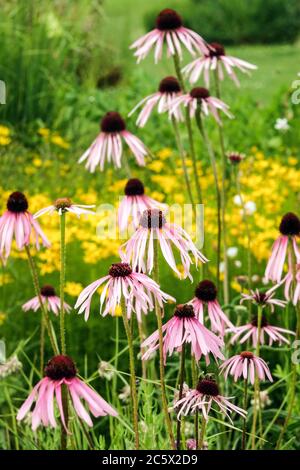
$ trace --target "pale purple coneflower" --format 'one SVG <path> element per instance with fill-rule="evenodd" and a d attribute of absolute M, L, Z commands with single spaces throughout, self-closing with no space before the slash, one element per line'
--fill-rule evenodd
<path fill-rule="evenodd" d="M 34 236 L 36 249 L 40 249 L 40 244 L 39 239 L 41 239 L 44 247 L 49 247 L 50 243 L 36 220 L 34 220 L 33 215 L 28 210 L 28 201 L 24 194 L 20 192 L 13 192 L 9 197 L 7 201 L 7 209 L 1 217 L 0 220 L 0 256 L 5 263 L 10 254 L 13 238 L 15 238 L 17 247 L 20 250 L 29 245 L 32 236 Z"/>
<path fill-rule="evenodd" d="M 229 151 L 231 152 L 227 152 L 227 154 L 226 154 L 230 163 L 233 165 L 237 165 L 242 162 L 245 158 L 245 154 L 234 151 Z"/>
<path fill-rule="evenodd" d="M 250 323 L 236 327 L 227 329 L 226 332 L 233 333 L 230 343 L 233 344 L 238 341 L 241 344 L 245 343 L 248 339 L 252 339 L 252 343 L 254 348 L 256 348 L 258 341 L 258 317 L 254 316 Z M 290 334 L 294 335 L 296 334 L 292 331 L 279 327 L 270 324 L 267 319 L 265 315 L 262 315 L 261 322 L 260 344 L 263 345 L 265 344 L 265 334 L 269 339 L 269 345 L 270 347 L 274 342 L 278 342 L 280 346 L 283 343 L 290 344 L 290 341 L 282 334 Z"/>
<path fill-rule="evenodd" d="M 116 168 L 121 168 L 123 149 L 122 139 L 124 140 L 135 157 L 138 165 L 143 166 L 145 165 L 145 157 L 148 152 L 143 142 L 126 129 L 126 124 L 124 120 L 118 112 L 108 112 L 102 119 L 100 124 L 101 132 L 91 145 L 81 157 L 78 162 L 81 163 L 86 160 L 86 168 L 93 173 L 98 165 L 99 165 L 101 171 L 103 171 L 106 160 L 108 163 L 112 162 Z"/>
<path fill-rule="evenodd" d="M 177 267 L 172 249 L 172 243 L 178 251 L 180 255 L 184 273 L 183 274 L 184 278 L 188 277 L 192 280 L 190 272 L 190 268 L 193 263 L 192 259 L 189 253 L 191 252 L 194 258 L 196 267 L 199 261 L 203 263 L 208 261 L 200 251 L 196 247 L 190 237 L 185 230 L 176 224 L 167 223 L 164 213 L 156 208 L 144 211 L 140 220 L 140 226 L 128 241 L 120 247 L 120 252 L 121 258 L 125 261 L 131 262 L 133 268 L 139 271 L 151 273 L 154 267 L 154 240 L 157 239 L 163 255 L 165 259 L 173 271 L 179 276 L 181 275 Z"/>
<path fill-rule="evenodd" d="M 276 240 L 273 245 L 272 249 L 272 253 L 267 265 L 265 273 L 265 278 L 267 281 L 270 280 L 276 282 L 280 282 L 283 270 L 284 265 L 286 258 L 289 241 L 291 241 L 291 245 L 296 258 L 296 259 L 300 259 L 300 255 L 298 245 L 297 247 L 296 237 L 299 237 L 300 233 L 300 221 L 297 215 L 293 213 L 288 213 L 283 216 L 279 228 L 281 234 Z"/>
<path fill-rule="evenodd" d="M 146 57 L 153 47 L 154 49 L 154 59 L 156 64 L 162 57 L 164 43 L 166 44 L 168 57 L 177 55 L 181 60 L 182 56 L 182 45 L 194 56 L 195 52 L 208 53 L 208 48 L 202 37 L 195 32 L 183 26 L 183 22 L 181 17 L 177 12 L 172 9 L 164 9 L 157 15 L 155 28 L 135 41 L 129 48 L 137 50 L 134 53 L 138 63 Z"/>
<path fill-rule="evenodd" d="M 212 331 L 219 333 L 223 336 L 225 331 L 225 326 L 227 326 L 234 329 L 234 325 L 230 321 L 227 316 L 223 311 L 217 299 L 217 289 L 215 285 L 212 281 L 208 280 L 202 280 L 198 285 L 195 290 L 195 296 L 190 302 L 193 306 L 198 319 L 203 325 L 204 319 L 205 306 L 207 306 L 207 310 L 208 314 L 211 324 Z"/>
<path fill-rule="evenodd" d="M 208 87 L 210 83 L 210 73 L 217 71 L 218 77 L 220 80 L 224 80 L 224 70 L 237 86 L 241 85 L 234 71 L 234 68 L 238 68 L 241 72 L 249 74 L 249 70 L 253 70 L 257 69 L 257 66 L 248 62 L 235 57 L 226 55 L 224 46 L 215 42 L 209 44 L 209 52 L 198 58 L 183 68 L 182 72 L 189 77 L 190 84 L 197 82 L 203 72 L 205 84 Z"/>
<path fill-rule="evenodd" d="M 196 389 L 192 389 L 180 400 L 175 404 L 174 408 L 179 410 L 177 414 L 178 420 L 182 415 L 186 416 L 198 410 L 202 413 L 203 417 L 207 422 L 209 415 L 209 413 L 213 404 L 217 405 L 222 413 L 228 417 L 232 423 L 232 421 L 229 415 L 234 412 L 240 414 L 244 419 L 248 412 L 231 403 L 232 397 L 225 397 L 220 394 L 219 387 L 215 380 L 209 378 L 199 379 Z"/>
<path fill-rule="evenodd" d="M 140 180 L 136 178 L 132 178 L 127 181 L 124 191 L 125 195 L 120 203 L 118 210 L 118 222 L 120 230 L 123 231 L 127 228 L 130 222 L 130 216 L 133 227 L 136 229 L 138 228 L 140 219 L 143 212 L 148 209 L 152 209 L 157 208 L 157 209 L 166 210 L 166 205 L 161 203 L 146 195 L 145 194 L 145 189 L 143 184 Z"/>
<path fill-rule="evenodd" d="M 85 320 L 89 318 L 91 301 L 93 295 L 101 285 L 105 283 L 100 296 L 100 312 L 104 316 L 110 313 L 114 315 L 121 304 L 121 299 L 124 298 L 126 307 L 127 318 L 131 318 L 132 313 L 135 313 L 139 322 L 141 322 L 141 314 L 145 314 L 154 309 L 156 300 L 162 308 L 163 302 L 170 301 L 175 301 L 175 299 L 162 291 L 157 283 L 143 273 L 133 271 L 131 267 L 128 263 L 113 263 L 109 270 L 109 274 L 95 281 L 84 289 L 79 296 L 74 309 L 79 309 L 78 314 L 84 313 Z"/>
<path fill-rule="evenodd" d="M 192 89 L 189 93 L 185 93 L 174 99 L 170 107 L 170 111 L 175 117 L 175 112 L 179 110 L 181 106 L 188 107 L 190 116 L 192 118 L 194 118 L 197 110 L 198 110 L 207 117 L 210 113 L 219 125 L 223 125 L 222 124 L 219 114 L 220 110 L 224 112 L 227 116 L 231 118 L 233 117 L 229 110 L 229 106 L 217 97 L 212 97 L 208 89 L 201 87 L 197 87 Z"/>
<path fill-rule="evenodd" d="M 137 119 L 136 124 L 140 127 L 144 127 L 150 116 L 152 111 L 156 107 L 159 114 L 164 112 L 169 111 L 169 116 L 174 115 L 175 119 L 179 121 L 183 120 L 183 116 L 180 107 L 172 112 L 171 110 L 171 106 L 175 98 L 181 95 L 181 90 L 180 85 L 177 79 L 172 76 L 168 76 L 161 80 L 158 91 L 146 97 L 137 104 L 129 114 L 130 117 L 138 108 L 143 107 Z"/>
<path fill-rule="evenodd" d="M 249 294 L 242 293 L 241 296 L 242 297 L 240 303 L 242 303 L 245 301 L 250 301 L 263 308 L 267 307 L 268 305 L 273 313 L 275 306 L 280 306 L 278 307 L 284 308 L 287 302 L 283 300 L 277 299 L 274 298 L 275 291 L 283 282 L 282 280 L 280 283 L 274 286 L 265 292 L 263 292 L 258 289 L 254 290 L 250 290 Z"/>
<path fill-rule="evenodd" d="M 212 354 L 215 360 L 225 358 L 220 350 L 224 345 L 223 340 L 211 332 L 199 322 L 196 316 L 192 305 L 185 304 L 179 305 L 175 309 L 173 317 L 167 323 L 162 326 L 163 338 L 163 349 L 164 363 L 166 364 L 167 355 L 171 356 L 175 350 L 180 352 L 183 344 L 191 344 L 191 352 L 197 362 L 204 355 L 207 365 L 210 363 L 209 354 Z M 147 338 L 141 345 L 142 348 L 148 348 L 142 359 L 147 360 L 151 354 L 159 348 L 159 332 L 157 330 Z"/>
<path fill-rule="evenodd" d="M 97 417 L 106 415 L 117 416 L 118 414 L 103 398 L 84 382 L 77 377 L 77 371 L 74 362 L 70 357 L 63 355 L 59 355 L 54 357 L 50 360 L 45 368 L 45 377 L 37 383 L 19 410 L 17 417 L 18 422 L 23 420 L 30 411 L 35 400 L 36 403 L 31 418 L 33 432 L 41 425 L 49 426 L 55 429 L 57 425 L 55 417 L 54 395 L 60 415 L 61 422 L 68 433 L 62 400 L 62 386 L 65 385 L 71 397 L 74 410 L 77 416 L 92 428 L 93 423 L 88 412 L 81 402 L 82 398 L 86 403 L 93 416 Z"/>
<path fill-rule="evenodd" d="M 40 210 L 34 214 L 34 218 L 37 218 L 45 214 L 52 214 L 56 212 L 60 215 L 67 212 L 75 214 L 79 217 L 83 214 L 95 214 L 95 212 L 88 209 L 94 208 L 96 205 L 88 205 L 74 204 L 70 198 L 58 198 L 53 204 L 44 208 Z"/>
<path fill-rule="evenodd" d="M 44 285 L 40 290 L 40 295 L 43 305 L 49 310 L 47 311 L 51 311 L 56 315 L 58 315 L 61 306 L 61 302 L 60 298 L 56 295 L 54 287 L 50 285 Z M 39 297 L 35 296 L 24 304 L 22 305 L 22 309 L 26 312 L 30 310 L 36 311 L 41 308 Z M 66 312 L 70 312 L 72 307 L 65 302 L 64 303 L 64 308 Z"/>
<path fill-rule="evenodd" d="M 244 351 L 239 354 L 231 357 L 223 362 L 220 368 L 220 373 L 224 374 L 225 379 L 227 379 L 228 375 L 232 375 L 235 382 L 240 377 L 250 380 L 251 384 L 254 384 L 256 375 L 259 380 L 263 381 L 267 379 L 273 383 L 273 379 L 271 373 L 268 366 L 265 361 L 261 358 L 255 355 L 249 351 Z"/>

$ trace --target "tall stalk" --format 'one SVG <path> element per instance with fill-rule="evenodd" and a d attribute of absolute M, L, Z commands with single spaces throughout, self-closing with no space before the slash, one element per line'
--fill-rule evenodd
<path fill-rule="evenodd" d="M 258 375 L 256 372 L 255 381 L 254 391 L 253 412 L 252 437 L 252 450 L 255 450 L 256 444 L 256 440 L 255 440 L 257 421 L 258 413 L 260 413 L 260 388 Z M 258 340 L 257 342 L 255 354 L 259 357 L 260 351 L 260 339 L 261 335 L 262 315 L 262 306 L 258 304 L 257 323 L 257 336 Z"/>
<path fill-rule="evenodd" d="M 196 122 L 202 138 L 208 152 L 213 172 L 216 193 L 217 203 L 217 224 L 218 228 L 217 243 L 217 286 L 219 289 L 220 279 L 220 273 L 221 251 L 221 234 L 222 230 L 221 213 L 221 195 L 220 191 L 219 182 L 218 172 L 216 160 L 213 148 L 203 125 L 201 114 L 201 109 L 197 109 L 196 116 Z"/>
<path fill-rule="evenodd" d="M 63 210 L 60 217 L 60 332 L 61 348 L 61 352 L 64 356 L 66 353 L 65 324 L 65 315 L 64 298 L 65 280 L 66 258 L 66 251 L 65 234 L 66 224 L 65 213 Z M 67 440 L 68 436 L 65 427 L 68 428 L 68 421 L 69 417 L 68 406 L 68 391 L 67 387 L 64 383 L 62 386 L 62 403 L 66 426 L 61 425 L 61 449 L 64 450 L 67 448 Z"/>
<path fill-rule="evenodd" d="M 246 208 L 244 199 L 242 195 L 241 186 L 238 172 L 238 168 L 234 168 L 235 181 L 238 195 L 241 202 L 241 204 L 247 240 L 247 265 L 248 289 L 250 290 L 252 286 L 252 265 L 251 244 L 251 235 L 248 220 Z M 251 320 L 252 306 L 251 302 L 248 302 L 249 320 Z"/>
<path fill-rule="evenodd" d="M 297 363 L 292 361 L 291 367 L 292 369 L 292 374 L 289 391 L 288 392 L 289 399 L 287 401 L 288 404 L 287 409 L 287 414 L 279 436 L 276 446 L 276 450 L 280 450 L 281 443 L 286 431 L 293 412 L 294 404 L 296 396 L 297 380 Z M 296 286 L 297 260 L 293 248 L 292 240 L 290 240 L 289 245 L 290 257 L 292 265 L 293 281 L 293 291 L 290 297 L 293 299 Z M 296 334 L 295 341 L 299 341 L 300 337 L 300 307 L 298 301 L 295 307 L 296 317 Z"/>
<path fill-rule="evenodd" d="M 202 418 L 202 422 L 201 427 L 199 440 L 197 449 L 198 449 L 202 450 L 204 442 L 206 428 L 207 422 L 205 418 L 203 416 Z"/>
<path fill-rule="evenodd" d="M 226 305 L 229 301 L 229 285 L 228 266 L 227 243 L 227 236 L 226 213 L 226 174 L 227 162 L 224 139 L 223 128 L 222 125 L 218 126 L 219 138 L 221 154 L 222 170 L 221 185 L 221 209 L 223 249 L 224 271 L 224 284 L 223 282 L 224 300 Z M 217 70 L 216 68 L 214 75 L 215 79 L 216 93 L 217 98 L 221 100 L 220 82 Z"/>
<path fill-rule="evenodd" d="M 50 341 L 54 354 L 59 354 L 59 350 L 56 343 L 48 313 L 47 309 L 44 304 L 41 297 L 39 281 L 37 270 L 35 263 L 30 250 L 29 245 L 25 245 L 25 249 L 28 259 L 30 269 L 32 277 L 35 293 L 38 298 L 42 315 L 44 319 Z"/>
<path fill-rule="evenodd" d="M 197 195 L 197 203 L 202 204 L 203 202 L 201 185 L 199 176 L 198 175 L 197 161 L 194 142 L 192 126 L 191 120 L 188 107 L 186 109 L 186 115 L 185 119 L 187 128 L 189 144 L 192 161 L 193 165 L 194 179 Z M 184 92 L 186 91 L 184 82 L 180 67 L 180 63 L 179 59 L 178 54 L 173 55 L 175 71 L 182 91 Z"/>
<path fill-rule="evenodd" d="M 185 354 L 186 346 L 184 342 L 181 349 L 180 362 L 179 383 L 179 400 L 181 400 L 183 395 L 183 390 L 185 371 Z M 181 442 L 181 420 L 177 418 L 177 441 L 176 439 L 177 450 L 180 450 Z M 182 332 L 182 335 L 184 335 L 184 332 Z"/>
<path fill-rule="evenodd" d="M 66 354 L 65 326 L 65 315 L 64 300 L 65 278 L 66 256 L 65 233 L 65 212 L 62 212 L 60 219 L 60 328 L 61 350 L 62 354 Z"/>
<path fill-rule="evenodd" d="M 166 392 L 164 366 L 163 340 L 162 321 L 162 310 L 157 300 L 155 300 L 155 309 L 157 320 L 158 329 L 159 337 L 159 351 L 160 367 L 159 365 L 160 373 L 160 378 L 162 401 L 163 409 L 165 417 L 167 429 L 169 435 L 171 447 L 172 449 L 176 449 L 171 420 L 168 409 L 168 404 Z M 154 237 L 154 264 L 153 277 L 155 282 L 159 283 L 159 274 L 158 251 L 158 239 Z"/>
<path fill-rule="evenodd" d="M 130 326 L 128 321 L 127 314 L 126 305 L 124 297 L 122 297 L 121 304 L 121 308 L 123 321 L 126 334 L 128 342 L 129 358 L 130 372 L 130 378 L 131 394 L 133 413 L 133 426 L 135 437 L 135 449 L 138 450 L 139 448 L 139 440 L 138 417 L 138 402 L 136 381 L 135 364 L 134 353 L 133 338 L 131 332 Z"/>
<path fill-rule="evenodd" d="M 185 180 L 187 190 L 190 202 L 192 206 L 194 213 L 196 209 L 194 202 L 193 194 L 186 164 L 186 158 L 184 148 L 183 148 L 181 140 L 177 122 L 173 115 L 172 117 L 172 121 L 175 137 L 176 142 L 179 153 L 181 157 L 183 172 Z"/>
<path fill-rule="evenodd" d="M 247 378 L 245 379 L 244 380 L 244 385 L 243 402 L 243 406 L 244 410 L 247 410 L 248 394 L 248 378 Z M 247 418 L 245 417 L 243 421 L 242 441 L 242 450 L 245 450 L 246 448 L 246 441 L 247 423 Z"/>

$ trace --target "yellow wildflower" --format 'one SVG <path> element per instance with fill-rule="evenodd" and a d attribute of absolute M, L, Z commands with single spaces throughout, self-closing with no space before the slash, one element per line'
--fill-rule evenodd
<path fill-rule="evenodd" d="M 8 127 L 1 125 L 0 126 L 0 136 L 8 137 L 10 134 L 10 129 Z"/>
<path fill-rule="evenodd" d="M 81 292 L 82 292 L 83 288 L 82 284 L 77 282 L 68 281 L 65 285 L 65 292 L 69 295 L 73 297 L 78 297 Z"/>
<path fill-rule="evenodd" d="M 0 326 L 4 324 L 2 323 L 4 323 L 6 318 L 6 314 L 4 312 L 0 312 Z"/>
<path fill-rule="evenodd" d="M 56 134 L 51 137 L 51 142 L 56 145 L 64 149 L 68 149 L 70 146 L 71 145 L 60 136 L 61 135 Z"/>
<path fill-rule="evenodd" d="M 167 148 L 164 148 L 157 152 L 157 156 L 161 159 L 164 160 L 170 157 L 172 154 L 173 153 L 171 148 L 165 147 Z"/>
<path fill-rule="evenodd" d="M 38 134 L 42 136 L 43 137 L 49 137 L 50 133 L 50 130 L 47 128 L 39 128 L 38 130 Z"/>
<path fill-rule="evenodd" d="M 0 135 L 0 145 L 3 146 L 9 145 L 11 143 L 11 139 L 9 137 L 3 136 Z"/>

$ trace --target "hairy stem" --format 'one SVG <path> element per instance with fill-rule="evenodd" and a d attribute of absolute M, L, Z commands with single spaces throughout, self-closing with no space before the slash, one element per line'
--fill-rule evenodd
<path fill-rule="evenodd" d="M 56 341 L 54 337 L 47 309 L 44 304 L 41 297 L 40 288 L 37 270 L 35 263 L 30 251 L 29 245 L 25 245 L 25 250 L 28 258 L 29 264 L 30 269 L 33 281 L 34 289 L 39 301 L 41 312 L 42 310 L 42 315 L 44 319 L 48 334 L 54 354 L 59 354 L 59 350 L 57 346 Z"/>
<path fill-rule="evenodd" d="M 62 354 L 66 354 L 65 326 L 65 316 L 64 299 L 65 277 L 66 257 L 65 234 L 65 214 L 63 211 L 60 217 L 60 328 L 61 350 Z"/>
<path fill-rule="evenodd" d="M 163 341 L 162 320 L 162 310 L 156 299 L 155 299 L 155 309 L 157 320 L 158 329 L 159 337 L 159 348 L 160 370 L 160 379 L 163 409 L 165 417 L 167 429 L 169 435 L 171 447 L 172 449 L 176 449 L 172 426 L 171 420 L 168 409 L 168 403 L 167 399 L 165 382 L 164 365 Z M 159 275 L 158 252 L 158 239 L 154 237 L 154 266 L 153 277 L 155 282 L 159 283 Z"/>
<path fill-rule="evenodd" d="M 254 391 L 253 410 L 253 414 L 252 437 L 252 450 L 255 450 L 256 444 L 256 440 L 255 436 L 256 434 L 257 418 L 260 411 L 260 397 L 259 399 L 260 391 L 260 387 L 258 375 L 256 372 L 255 381 Z M 258 337 L 255 354 L 259 358 L 260 350 L 261 325 L 262 323 L 262 306 L 258 305 L 257 324 L 257 339 Z"/>
<path fill-rule="evenodd" d="M 221 188 L 221 208 L 222 230 L 223 249 L 224 271 L 224 281 L 223 285 L 224 295 L 224 301 L 226 305 L 229 301 L 229 287 L 228 266 L 227 243 L 227 236 L 226 213 L 226 171 L 227 163 L 224 140 L 223 127 L 218 125 L 219 138 L 221 154 L 222 169 Z M 220 82 L 218 74 L 216 69 L 214 76 L 215 76 L 216 94 L 219 99 L 221 99 Z"/>
<path fill-rule="evenodd" d="M 247 410 L 248 394 L 248 378 L 244 379 L 244 387 L 243 402 L 243 406 L 244 410 Z M 246 441 L 247 423 L 247 418 L 245 417 L 243 421 L 242 443 L 242 450 L 245 450 L 246 448 Z"/>
<path fill-rule="evenodd" d="M 185 372 L 185 351 L 186 347 L 185 343 L 183 343 L 181 351 L 180 365 L 179 380 L 179 400 L 181 400 L 183 395 L 183 388 Z M 177 450 L 180 450 L 181 442 L 181 421 L 179 418 L 177 421 L 177 443 L 176 441 L 177 446 Z"/>
<path fill-rule="evenodd" d="M 216 160 L 213 148 L 203 125 L 201 114 L 201 110 L 202 109 L 198 108 L 196 114 L 196 122 L 202 138 L 208 152 L 210 160 L 213 173 L 216 193 L 217 203 L 217 223 L 218 227 L 217 246 L 217 286 L 219 289 L 220 279 L 220 272 L 221 250 L 221 234 L 222 230 L 221 213 L 221 195 L 220 191 L 219 182 L 218 172 Z"/>
<path fill-rule="evenodd" d="M 192 126 L 191 119 L 188 107 L 186 109 L 186 124 L 188 135 L 189 144 L 192 161 L 193 166 L 194 180 L 195 185 L 197 194 L 197 203 L 201 204 L 203 203 L 202 192 L 200 181 L 200 179 L 198 176 L 197 161 L 194 142 Z M 185 92 L 185 87 L 183 77 L 181 72 L 179 58 L 177 54 L 173 55 L 176 74 L 182 91 Z"/>
<path fill-rule="evenodd" d="M 136 380 L 135 366 L 134 351 L 133 340 L 130 327 L 127 316 L 127 312 L 126 305 L 124 297 L 122 297 L 121 304 L 122 316 L 125 330 L 128 342 L 129 356 L 130 371 L 131 393 L 133 413 L 133 426 L 135 437 L 135 449 L 138 450 L 139 448 L 139 440 L 138 417 L 138 402 Z"/>

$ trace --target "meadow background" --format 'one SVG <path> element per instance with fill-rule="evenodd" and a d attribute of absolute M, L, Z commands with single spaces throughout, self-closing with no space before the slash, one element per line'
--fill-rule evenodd
<path fill-rule="evenodd" d="M 229 54 L 256 64 L 259 68 L 250 77 L 239 74 L 241 88 L 237 90 L 228 78 L 222 84 L 222 97 L 236 117 L 233 121 L 224 120 L 226 149 L 242 152 L 247 157 L 241 165 L 241 186 L 245 200 L 254 202 L 256 209 L 249 216 L 253 253 L 253 286 L 260 286 L 265 267 L 281 216 L 288 211 L 299 213 L 300 195 L 299 191 L 300 107 L 292 103 L 293 83 L 300 71 L 299 60 L 300 47 L 299 36 L 300 9 L 297 1 L 272 0 L 247 2 L 240 0 L 197 1 L 193 0 L 170 1 L 116 0 L 41 1 L 0 0 L 1 17 L 0 79 L 5 81 L 7 88 L 7 104 L 0 107 L 0 205 L 3 212 L 7 196 L 14 190 L 23 191 L 28 196 L 31 213 L 48 205 L 57 197 L 71 197 L 74 202 L 85 204 L 117 203 L 127 179 L 126 171 L 109 167 L 102 173 L 89 174 L 77 161 L 98 132 L 100 119 L 105 112 L 115 109 L 125 116 L 143 97 L 155 91 L 161 78 L 174 73 L 171 61 L 164 60 L 154 67 L 151 56 L 137 66 L 128 46 L 150 27 L 156 13 L 167 6 L 179 9 L 187 24 L 208 39 L 223 42 Z M 39 315 L 21 311 L 21 305 L 34 295 L 25 255 L 16 251 L 1 272 L 0 321 L 0 338 L 5 339 L 8 357 L 17 349 L 25 373 L 34 363 L 38 368 Z M 171 127 L 165 115 L 153 115 L 145 129 L 136 129 L 134 116 L 128 120 L 128 128 L 140 137 L 154 154 L 148 158 L 146 169 L 137 168 L 131 157 L 130 164 L 132 174 L 143 180 L 150 196 L 165 202 L 182 204 L 187 200 L 180 162 Z M 70 215 L 67 227 L 67 271 L 66 300 L 73 306 L 82 288 L 106 273 L 108 266 L 118 258 L 119 240 L 99 240 L 95 229 L 102 220 L 98 216 L 78 219 Z M 83 375 L 89 376 L 96 371 L 100 358 L 109 362 L 113 355 L 115 319 L 99 317 L 98 299 L 94 299 L 90 320 L 86 323 L 73 310 L 67 317 L 68 351 L 75 359 Z M 238 248 L 237 255 L 230 259 L 231 303 L 227 308 L 234 323 L 241 285 L 237 278 L 246 274 L 247 242 L 240 207 L 233 203 L 237 190 L 229 167 L 227 221 L 229 229 L 229 246 Z M 42 284 L 52 284 L 58 288 L 59 274 L 59 241 L 58 218 L 45 216 L 39 220 L 52 244 L 51 249 L 37 253 Z M 213 180 L 205 151 L 197 141 L 197 151 L 203 162 L 203 184 L 206 199 L 205 218 L 206 256 L 211 260 L 215 257 L 217 227 Z M 182 303 L 192 298 L 194 286 L 188 281 L 179 281 L 166 266 L 161 275 L 161 288 Z M 279 378 L 283 377 L 288 358 L 275 350 L 270 354 L 266 346 L 266 356 Z M 287 118 L 289 128 L 283 132 L 274 127 L 278 118 Z M 288 310 L 280 320 L 281 326 L 294 328 Z M 11 396 L 24 386 L 24 379 L 17 377 Z M 217 131 L 213 123 L 208 123 L 210 135 L 217 143 Z M 0 447 L 7 445 L 4 426 L 0 434 Z M 1 413 L 7 413 L 2 393 L 0 397 Z M 120 369 L 127 367 L 127 358 L 120 357 Z M 149 331 L 154 330 L 155 317 L 147 322 Z M 109 388 L 103 379 L 97 378 L 100 388 Z M 167 318 L 173 306 L 167 306 Z M 296 438 L 291 445 L 300 446 Z M 216 274 L 211 266 L 211 277 Z"/>

